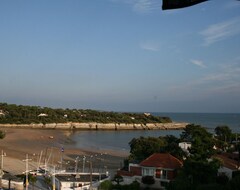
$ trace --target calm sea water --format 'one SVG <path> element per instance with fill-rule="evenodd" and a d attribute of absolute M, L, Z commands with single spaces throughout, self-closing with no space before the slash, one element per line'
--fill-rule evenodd
<path fill-rule="evenodd" d="M 222 113 L 152 113 L 153 115 L 164 116 L 169 116 L 173 121 L 180 122 L 186 122 L 191 123 L 198 124 L 211 130 L 212 128 L 214 131 L 214 128 L 221 125 L 226 125 L 228 126 L 233 130 L 231 131 L 236 132 L 240 133 L 240 113 L 226 113 L 228 114 Z"/>
<path fill-rule="evenodd" d="M 125 151 L 129 151 L 129 143 L 133 138 L 137 138 L 141 136 L 148 137 L 146 136 L 160 137 L 158 136 L 172 135 L 179 136 L 182 131 L 180 130 L 168 130 L 160 131 L 162 130 L 157 131 L 152 131 L 79 131 L 72 133 L 71 137 L 76 143 L 74 146 L 78 148 L 87 149 L 97 149 L 102 150 L 106 149 L 108 150 Z M 207 128 L 210 132 L 214 131 L 214 128 L 220 125 L 226 125 L 230 127 L 233 132 L 240 133 L 240 114 L 230 114 L 216 113 L 218 114 L 212 113 L 151 113 L 154 115 L 162 116 L 166 116 L 170 117 L 173 121 L 180 122 L 185 122 L 197 124 L 201 125 Z"/>

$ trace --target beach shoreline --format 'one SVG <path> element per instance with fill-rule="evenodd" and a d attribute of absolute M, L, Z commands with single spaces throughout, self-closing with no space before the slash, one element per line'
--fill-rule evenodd
<path fill-rule="evenodd" d="M 110 150 L 90 149 L 92 150 L 84 149 L 80 149 L 73 146 L 75 142 L 70 139 L 68 131 L 63 130 L 45 129 L 27 129 L 5 128 L 0 128 L 0 130 L 4 131 L 6 134 L 5 138 L 0 140 L 0 150 L 7 154 L 4 158 L 4 170 L 12 173 L 17 174 L 21 173 L 25 171 L 25 162 L 23 162 L 27 153 L 31 161 L 32 168 L 36 167 L 41 153 L 43 159 L 47 158 L 48 161 L 56 165 L 60 161 L 62 156 L 65 162 L 74 164 L 74 161 L 77 156 L 83 158 L 83 156 L 88 158 L 93 157 L 97 160 L 98 159 L 104 159 L 105 165 L 108 165 L 108 168 L 117 169 L 119 168 L 124 159 L 128 156 L 128 152 L 125 152 Z"/>

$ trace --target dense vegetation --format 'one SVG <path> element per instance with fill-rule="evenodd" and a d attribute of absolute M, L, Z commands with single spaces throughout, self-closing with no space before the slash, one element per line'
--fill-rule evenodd
<path fill-rule="evenodd" d="M 181 140 L 172 135 L 166 135 L 168 136 L 152 137 L 144 137 L 136 138 L 132 139 L 129 143 L 130 147 L 130 154 L 129 158 L 128 158 L 130 162 L 140 162 L 148 157 L 154 153 L 160 152 L 164 153 L 165 152 L 169 153 L 181 160 L 186 156 L 186 154 L 178 145 L 179 141 Z"/>
<path fill-rule="evenodd" d="M 186 126 L 179 138 L 171 135 L 162 137 L 141 137 L 132 139 L 129 143 L 130 147 L 130 157 L 125 161 L 125 165 L 124 169 L 128 170 L 128 162 L 139 163 L 154 153 L 169 153 L 181 160 L 183 162 L 183 166 L 178 173 L 177 178 L 168 185 L 167 190 L 184 190 L 189 189 L 193 190 L 208 189 L 239 189 L 240 183 L 240 172 L 236 173 L 230 181 L 227 176 L 223 175 L 217 176 L 218 168 L 224 163 L 216 157 L 219 154 L 232 153 L 230 152 L 240 151 L 239 134 L 232 133 L 228 126 L 219 126 L 215 128 L 215 134 L 210 134 L 203 126 L 191 124 Z M 184 151 L 178 146 L 179 142 L 190 142 L 192 147 L 188 149 L 188 153 Z M 240 161 L 240 154 L 237 160 Z"/>
<path fill-rule="evenodd" d="M 0 123 L 19 124 L 42 123 L 54 123 L 77 122 L 87 122 L 110 123 L 140 123 L 144 124 L 149 123 L 168 123 L 173 121 L 168 117 L 161 117 L 150 115 L 138 113 L 126 113 L 110 112 L 90 110 L 89 109 L 85 110 L 81 109 L 55 109 L 46 107 L 34 106 L 27 106 L 11 104 L 4 103 L 0 103 Z"/>

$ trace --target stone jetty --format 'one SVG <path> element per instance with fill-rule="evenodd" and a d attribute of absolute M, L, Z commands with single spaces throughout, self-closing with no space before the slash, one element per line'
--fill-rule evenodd
<path fill-rule="evenodd" d="M 179 123 L 175 122 L 169 123 L 153 123 L 141 124 L 137 124 L 131 123 L 133 124 L 123 123 L 94 123 L 96 122 L 82 123 L 69 122 L 67 123 L 49 123 L 45 124 L 41 123 L 37 124 L 34 123 L 30 124 L 0 124 L 0 128 L 19 128 L 40 129 L 49 129 L 70 130 L 180 130 L 185 128 L 188 123 Z"/>

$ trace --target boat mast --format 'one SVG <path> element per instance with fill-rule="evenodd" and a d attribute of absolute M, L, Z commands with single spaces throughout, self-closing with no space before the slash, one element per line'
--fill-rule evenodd
<path fill-rule="evenodd" d="M 28 159 L 28 154 L 26 154 L 26 159 L 22 161 L 25 161 L 26 163 L 26 172 L 25 170 L 26 176 L 26 185 L 25 183 L 26 187 L 25 189 L 28 190 L 28 184 L 29 186 L 28 178 L 28 174 L 29 170 L 28 165 L 29 167 L 28 162 L 29 161 L 32 159 Z"/>

